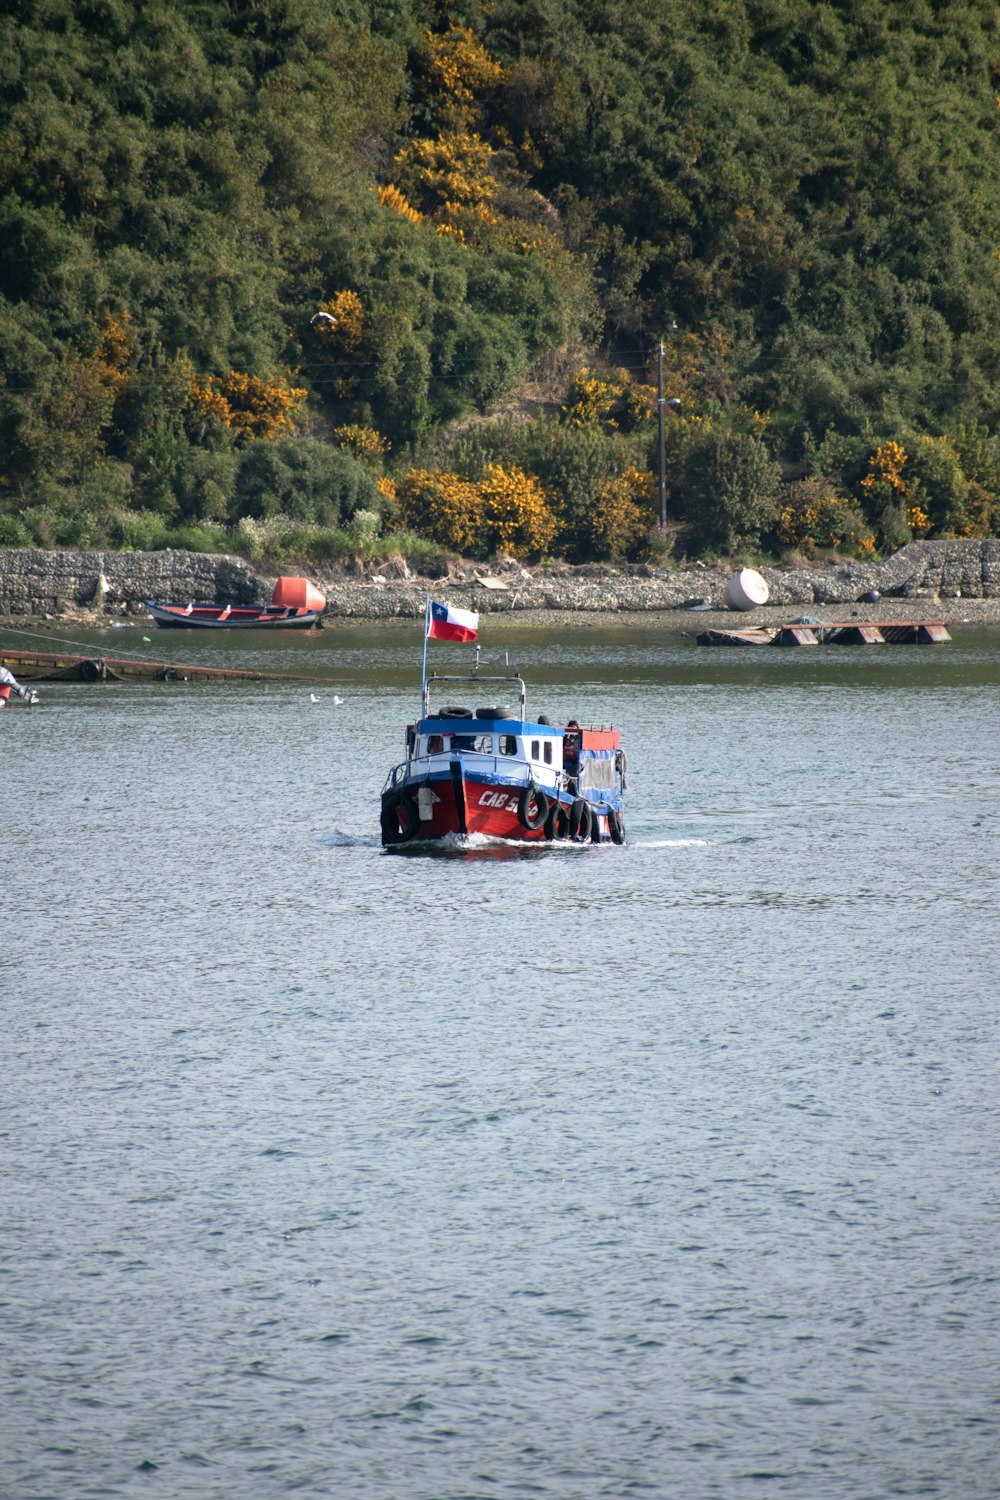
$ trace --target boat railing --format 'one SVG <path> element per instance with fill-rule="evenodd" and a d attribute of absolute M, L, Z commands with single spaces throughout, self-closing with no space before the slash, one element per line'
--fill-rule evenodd
<path fill-rule="evenodd" d="M 520 674 L 513 670 L 500 674 L 479 673 L 477 657 L 477 666 L 471 674 L 447 674 L 431 673 L 424 680 L 422 695 L 422 717 L 429 717 L 429 704 L 431 687 L 446 684 L 462 684 L 472 688 L 479 688 L 488 683 L 501 683 L 517 687 L 518 695 L 518 718 L 523 722 L 525 717 L 526 695 L 526 685 Z"/>
<path fill-rule="evenodd" d="M 410 773 L 411 762 L 407 761 L 396 764 L 388 773 L 383 789 L 383 795 L 405 781 Z"/>
<path fill-rule="evenodd" d="M 532 783 L 552 795 L 565 789 L 565 777 L 560 770 L 538 764 L 521 755 L 512 756 L 474 750 L 452 748 L 411 756 L 408 760 L 398 763 L 389 771 L 383 789 L 383 794 L 424 774 L 424 767 L 428 773 L 435 763 L 448 766 L 457 759 L 465 769 L 477 772 L 501 785 L 522 786 Z"/>

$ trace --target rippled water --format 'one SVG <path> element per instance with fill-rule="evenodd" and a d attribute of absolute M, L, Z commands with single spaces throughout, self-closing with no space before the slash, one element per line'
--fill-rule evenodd
<path fill-rule="evenodd" d="M 377 795 L 417 706 L 420 645 L 412 626 L 354 627 L 301 642 L 103 636 L 102 651 L 316 673 L 317 682 L 44 686 L 41 707 L 0 715 L 6 821 L 0 851 L 4 923 L 0 1234 L 0 1493 L 8 1500 L 78 1500 L 104 1496 L 476 1500 L 498 1497 L 938 1497 L 983 1500 L 1000 1494 L 1000 1284 L 997 1266 L 1000 636 L 976 629 L 943 647 L 708 652 L 673 629 L 550 631 L 483 623 L 486 649 L 513 642 L 535 709 L 620 725 L 631 766 L 625 848 L 381 850 Z M 438 647 L 438 668 L 467 661 L 463 648 Z"/>

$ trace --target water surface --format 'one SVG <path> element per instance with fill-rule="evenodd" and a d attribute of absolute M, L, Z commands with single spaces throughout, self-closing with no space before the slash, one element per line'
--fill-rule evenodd
<path fill-rule="evenodd" d="M 0 1494 L 19 1500 L 128 1496 L 463 1500 L 496 1497 L 936 1497 L 984 1500 L 999 1493 L 997 1188 L 1000 636 L 977 628 L 946 646 L 709 652 L 672 628 L 550 630 L 483 620 L 484 655 L 512 644 L 535 710 L 620 726 L 630 759 L 626 847 L 380 849 L 377 794 L 418 706 L 419 626 L 354 626 L 303 640 L 110 632 L 82 639 L 88 651 L 308 674 L 316 681 L 42 686 L 40 708 L 9 707 L 0 720 L 6 823 L 0 853 L 4 930 L 0 1223 Z M 439 670 L 462 667 L 471 648 L 431 646 Z"/>

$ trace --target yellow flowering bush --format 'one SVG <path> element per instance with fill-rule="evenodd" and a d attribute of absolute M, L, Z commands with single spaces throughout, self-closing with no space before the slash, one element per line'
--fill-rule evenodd
<path fill-rule="evenodd" d="M 861 481 L 861 488 L 871 497 L 882 494 L 887 500 L 897 502 L 905 500 L 909 493 L 909 488 L 902 476 L 902 471 L 908 459 L 903 446 L 896 441 L 890 440 L 881 444 L 869 459 L 869 472 Z"/>
<path fill-rule="evenodd" d="M 461 122 L 473 119 L 480 114 L 478 99 L 488 89 L 497 87 L 503 81 L 504 73 L 502 66 L 491 58 L 480 41 L 467 26 L 453 25 L 444 34 L 427 34 L 429 54 L 428 72 L 431 83 L 436 89 L 441 113 Z"/>
<path fill-rule="evenodd" d="M 435 139 L 417 138 L 407 143 L 397 155 L 395 161 L 403 190 L 431 207 L 452 204 L 467 206 L 491 202 L 499 185 L 491 170 L 492 152 L 488 144 L 474 132 L 448 132 Z"/>
<path fill-rule="evenodd" d="M 800 549 L 808 555 L 820 549 L 834 550 L 868 557 L 875 552 L 875 537 L 856 503 L 846 498 L 838 497 L 827 480 L 820 476 L 786 484 L 783 494 L 784 501 L 779 510 L 777 521 L 778 540 L 785 547 Z"/>
<path fill-rule="evenodd" d="M 563 410 L 573 424 L 579 426 L 604 423 L 612 427 L 618 426 L 611 413 L 619 395 L 619 383 L 606 375 L 602 376 L 589 369 L 581 369 L 573 378 L 570 385 L 569 400 Z"/>
<path fill-rule="evenodd" d="M 456 473 L 413 468 L 397 483 L 395 499 L 400 522 L 407 529 L 429 538 L 445 549 L 467 554 L 484 551 L 484 500 L 477 487 Z"/>
<path fill-rule="evenodd" d="M 119 315 L 109 314 L 105 321 L 94 357 L 95 371 L 102 384 L 110 388 L 117 394 L 128 380 L 128 367 L 135 350 L 135 342 L 131 332 L 129 312 L 125 311 Z"/>
<path fill-rule="evenodd" d="M 485 204 L 465 205 L 453 202 L 447 202 L 434 214 L 439 234 L 452 236 L 461 244 L 480 241 L 484 238 L 484 231 L 490 229 L 498 224 L 498 219 Z"/>
<path fill-rule="evenodd" d="M 539 480 L 516 467 L 489 466 L 478 485 L 458 474 L 434 470 L 410 469 L 396 485 L 395 500 L 399 521 L 406 528 L 432 540 L 446 549 L 470 555 L 483 555 L 494 550 L 518 556 L 541 556 L 550 548 L 559 528 L 552 497 Z"/>
<path fill-rule="evenodd" d="M 489 549 L 519 557 L 541 556 L 548 551 L 558 532 L 558 523 L 553 496 L 537 478 L 514 466 L 508 469 L 498 465 L 489 465 L 478 489 L 483 504 Z"/>
<path fill-rule="evenodd" d="M 211 376 L 203 382 L 195 378 L 192 390 L 192 398 L 196 407 L 205 413 L 219 419 L 223 424 L 239 434 L 256 439 L 274 440 L 293 430 L 295 415 L 307 399 L 307 390 L 287 386 L 280 380 L 269 381 L 237 371 L 230 371 L 226 376 Z"/>
<path fill-rule="evenodd" d="M 347 449 L 360 459 L 371 464 L 379 462 L 382 456 L 390 450 L 391 445 L 377 430 L 360 424 L 346 424 L 333 429 L 333 435 L 339 445 Z"/>
<path fill-rule="evenodd" d="M 358 293 L 346 288 L 321 304 L 319 310 L 330 315 L 335 320 L 331 323 L 325 319 L 315 325 L 322 339 L 334 342 L 344 353 L 352 353 L 358 349 L 363 339 L 365 320 L 363 303 Z"/>
<path fill-rule="evenodd" d="M 657 413 L 657 392 L 653 387 L 633 382 L 626 370 L 612 369 L 601 372 L 585 368 L 577 372 L 570 384 L 569 399 L 563 410 L 569 420 L 576 426 L 603 424 L 612 429 L 622 426 L 629 430 L 640 422 L 654 418 Z"/>
<path fill-rule="evenodd" d="M 656 519 L 657 483 L 653 473 L 630 467 L 603 487 L 597 499 L 588 512 L 585 524 L 591 550 L 595 557 L 613 560 L 638 556 L 645 548 Z"/>
<path fill-rule="evenodd" d="M 377 195 L 382 205 L 393 209 L 397 214 L 413 223 L 419 223 L 424 222 L 424 215 L 414 208 L 394 184 L 390 183 L 376 189 Z"/>
<path fill-rule="evenodd" d="M 861 487 L 869 506 L 877 512 L 884 507 L 894 507 L 913 536 L 920 537 L 927 535 L 933 525 L 923 494 L 924 487 L 919 476 L 904 477 L 903 470 L 911 462 L 903 445 L 894 439 L 880 444 L 869 460 L 869 471 L 861 481 Z M 926 436 L 921 440 L 927 447 L 922 451 L 933 466 L 934 454 L 940 454 L 947 464 L 950 459 L 957 464 L 951 440 L 946 438 L 935 440 Z M 917 444 L 918 456 L 922 452 Z"/>

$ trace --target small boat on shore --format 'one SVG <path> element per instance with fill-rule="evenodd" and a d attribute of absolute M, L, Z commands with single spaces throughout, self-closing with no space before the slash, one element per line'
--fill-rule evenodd
<path fill-rule="evenodd" d="M 478 646 L 474 668 L 466 674 L 426 674 L 426 646 L 420 718 L 405 727 L 405 758 L 389 772 L 381 796 L 381 837 L 383 846 L 398 846 L 414 841 L 439 841 L 450 836 L 475 835 L 527 843 L 566 839 L 579 843 L 624 842 L 623 799 L 626 765 L 618 731 L 612 727 L 582 727 L 575 721 L 553 726 L 546 716 L 527 717 L 525 681 L 506 659 L 502 674 L 481 673 Z M 431 693 L 474 700 L 488 696 L 512 701 L 486 706 L 431 706 Z"/>
<path fill-rule="evenodd" d="M 276 582 L 270 606 L 243 606 L 227 604 L 205 604 L 146 601 L 146 606 L 156 624 L 163 628 L 256 629 L 308 629 L 318 627 L 326 602 L 325 596 L 304 578 L 281 577 Z"/>

